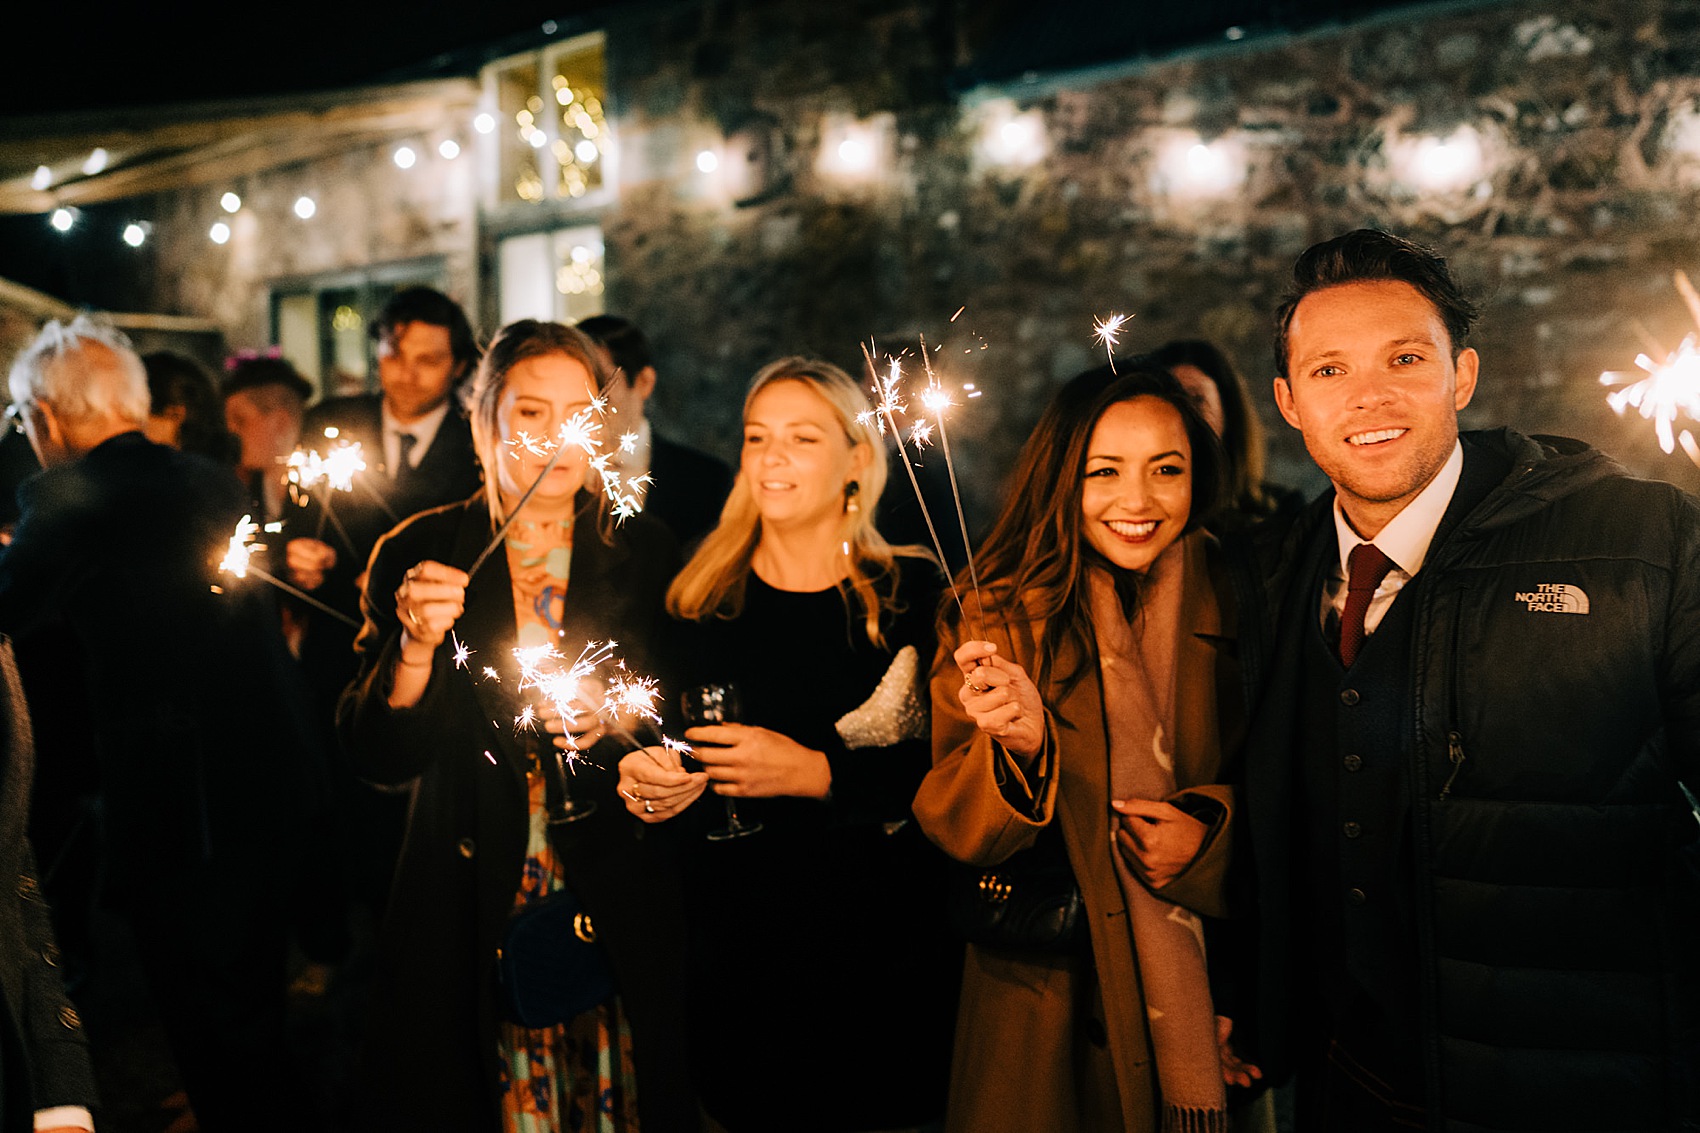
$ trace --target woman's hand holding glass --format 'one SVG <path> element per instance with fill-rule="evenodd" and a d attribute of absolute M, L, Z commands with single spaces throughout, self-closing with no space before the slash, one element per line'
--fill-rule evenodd
<path fill-rule="evenodd" d="M 677 752 L 660 745 L 632 751 L 622 758 L 619 765 L 618 789 L 629 812 L 646 823 L 661 822 L 683 811 L 702 794 L 709 784 L 707 773 L 686 771 Z"/>
<path fill-rule="evenodd" d="M 798 797 L 824 799 L 831 788 L 831 767 L 824 753 L 807 747 L 778 732 L 760 727 L 735 723 L 697 725 L 687 730 L 684 737 L 697 746 L 693 753 L 702 764 L 716 794 L 730 798 Z"/>
<path fill-rule="evenodd" d="M 958 647 L 952 657 L 964 675 L 964 683 L 957 693 L 966 712 L 980 730 L 999 742 L 1007 751 L 1021 759 L 1031 759 L 1042 750 L 1046 733 L 1044 705 L 1035 684 L 1019 664 L 997 656 L 997 645 L 985 641 L 969 640 Z"/>
<path fill-rule="evenodd" d="M 1119 816 L 1115 837 L 1116 844 L 1131 869 L 1152 889 L 1160 888 L 1176 878 L 1197 856 L 1209 828 L 1205 823 L 1168 803 L 1134 798 L 1112 801 L 1111 806 Z"/>

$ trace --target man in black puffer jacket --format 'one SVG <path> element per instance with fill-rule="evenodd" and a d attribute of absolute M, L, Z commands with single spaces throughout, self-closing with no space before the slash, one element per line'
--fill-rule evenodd
<path fill-rule="evenodd" d="M 1241 844 L 1251 850 L 1243 877 L 1257 911 L 1218 959 L 1238 1050 L 1276 1080 L 1298 1073 L 1298 1128 L 1312 1132 L 1700 1129 L 1700 831 L 1682 784 L 1700 788 L 1700 504 L 1667 484 L 1631 479 L 1615 462 L 1577 442 L 1498 430 L 1458 435 L 1457 415 L 1474 393 L 1480 359 L 1462 344 L 1475 312 L 1438 255 L 1394 236 L 1359 230 L 1306 251 L 1278 320 L 1276 399 L 1335 488 L 1288 527 L 1254 534 L 1242 580 L 1242 645 L 1252 707 Z"/>

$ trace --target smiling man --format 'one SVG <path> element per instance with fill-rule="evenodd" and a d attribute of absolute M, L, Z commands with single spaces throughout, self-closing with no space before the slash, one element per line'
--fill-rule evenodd
<path fill-rule="evenodd" d="M 1305 251 L 1276 322 L 1276 402 L 1334 488 L 1290 526 L 1254 536 L 1241 633 L 1253 711 L 1243 811 L 1257 911 L 1224 967 L 1242 974 L 1221 1009 L 1235 1017 L 1239 1049 L 1277 1080 L 1298 1073 L 1298 1126 L 1306 1131 L 1677 1129 L 1700 1119 L 1700 968 L 1692 960 L 1700 922 L 1700 833 L 1682 784 L 1700 785 L 1700 517 L 1695 501 L 1667 484 L 1630 479 L 1613 461 L 1578 442 L 1499 429 L 1459 434 L 1458 417 L 1477 389 L 1481 359 L 1465 342 L 1476 312 L 1436 253 L 1398 237 L 1360 229 Z"/>

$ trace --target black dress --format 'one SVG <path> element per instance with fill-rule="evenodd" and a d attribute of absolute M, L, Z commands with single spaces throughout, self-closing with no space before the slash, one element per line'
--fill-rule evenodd
<path fill-rule="evenodd" d="M 909 558 L 895 584 L 901 609 L 883 619 L 886 648 L 868 642 L 859 605 L 836 589 L 806 593 L 779 591 L 750 574 L 741 616 L 678 626 L 669 667 L 679 690 L 713 680 L 737 683 L 744 722 L 768 728 L 826 754 L 832 766 L 832 795 L 826 802 L 793 798 L 741 800 L 739 817 L 761 822 L 762 831 L 734 841 L 708 841 L 705 833 L 725 825 L 725 801 L 709 791 L 669 828 L 680 839 L 691 918 L 692 1053 L 699 1092 L 709 1113 L 730 1130 L 871 1130 L 922 1124 L 942 1115 L 962 954 L 942 915 L 945 860 L 915 828 L 909 805 L 931 762 L 924 687 L 935 650 L 934 620 L 941 579 L 930 563 Z M 834 727 L 841 718 L 869 702 L 895 664 L 900 667 L 857 726 Z"/>

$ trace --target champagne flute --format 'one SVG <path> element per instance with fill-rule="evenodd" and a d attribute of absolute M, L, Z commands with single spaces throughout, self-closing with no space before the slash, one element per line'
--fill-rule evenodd
<path fill-rule="evenodd" d="M 682 697 L 682 712 L 688 726 L 721 724 L 736 722 L 740 714 L 738 690 L 730 681 L 702 685 L 686 690 Z M 709 832 L 707 838 L 713 841 L 731 840 L 754 833 L 762 829 L 761 823 L 741 820 L 738 814 L 735 799 L 728 797 L 724 799 L 727 817 L 727 827 Z"/>

